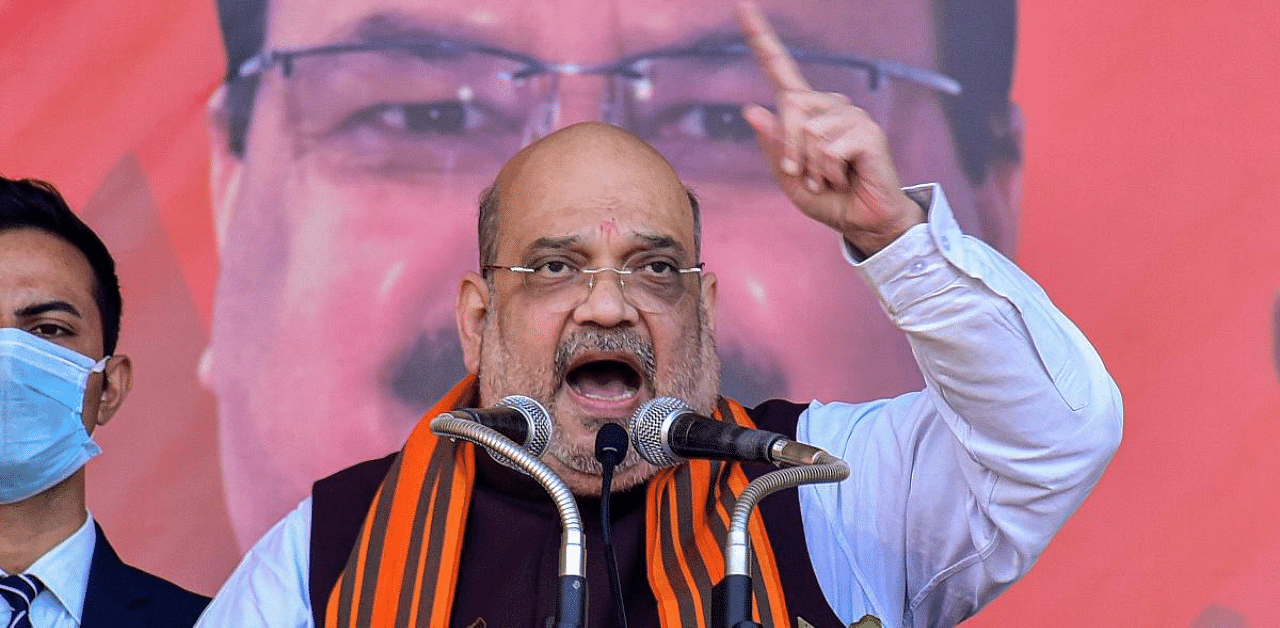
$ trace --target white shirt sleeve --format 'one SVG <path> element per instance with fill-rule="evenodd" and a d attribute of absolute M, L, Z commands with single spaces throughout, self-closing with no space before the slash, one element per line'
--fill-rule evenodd
<path fill-rule="evenodd" d="M 197 622 L 197 628 L 310 628 L 314 625 L 309 595 L 309 553 L 312 512 L 311 496 L 307 496 L 297 507 L 278 522 L 249 550 Z"/>
<path fill-rule="evenodd" d="M 1082 333 L 1050 303 L 1041 288 L 998 252 L 959 231 L 940 187 L 924 185 L 907 191 L 929 208 L 929 223 L 916 226 L 876 255 L 858 262 L 846 246 L 846 255 L 876 290 L 888 315 L 906 334 L 927 383 L 924 391 L 866 404 L 814 403 L 801 415 L 796 436 L 848 461 L 852 475 L 842 483 L 803 486 L 799 494 L 807 544 L 821 588 L 839 617 L 848 624 L 870 613 L 889 626 L 952 626 L 972 614 L 1027 572 L 1052 537 L 1091 491 L 1119 444 L 1122 412 L 1119 391 Z"/>

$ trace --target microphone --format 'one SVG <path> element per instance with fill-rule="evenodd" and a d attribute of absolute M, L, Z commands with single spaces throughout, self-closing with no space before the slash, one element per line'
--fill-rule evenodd
<path fill-rule="evenodd" d="M 745 428 L 699 415 L 682 400 L 672 397 L 659 397 L 642 404 L 633 415 L 630 425 L 632 440 L 637 452 L 647 461 L 657 466 L 672 466 L 690 458 L 731 459 L 752 462 L 767 462 L 780 467 L 811 465 L 831 456 L 819 448 L 791 440 L 781 434 L 762 430 Z"/>
<path fill-rule="evenodd" d="M 621 426 L 614 423 L 606 423 L 598 430 L 595 441 L 594 453 L 595 457 L 602 465 L 615 466 L 621 463 L 627 453 L 628 445 L 628 437 L 626 432 Z"/>
<path fill-rule="evenodd" d="M 620 580 L 615 550 L 612 537 L 611 498 L 613 473 L 616 466 L 622 462 L 626 455 L 629 443 L 626 431 L 622 426 L 614 423 L 605 423 L 597 432 L 594 449 L 595 459 L 602 464 L 602 484 L 600 504 L 600 516 L 606 563 L 610 579 L 610 586 L 614 604 L 616 626 L 624 628 L 628 626 L 625 610 L 625 601 Z"/>
<path fill-rule="evenodd" d="M 519 395 L 511 395 L 499 400 L 492 408 L 476 409 L 468 408 L 458 409 L 445 413 L 459 419 L 471 421 L 493 429 L 523 448 L 535 457 L 540 457 L 548 445 L 552 426 L 549 412 L 539 402 L 527 396 Z"/>

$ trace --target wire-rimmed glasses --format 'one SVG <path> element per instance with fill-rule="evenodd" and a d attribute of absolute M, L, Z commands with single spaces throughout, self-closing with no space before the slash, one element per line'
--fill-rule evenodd
<path fill-rule="evenodd" d="M 485 265 L 484 271 L 504 270 L 520 276 L 524 286 L 531 296 L 553 311 L 561 312 L 573 310 L 588 299 L 597 282 L 597 277 L 604 272 L 615 273 L 623 297 L 640 311 L 655 313 L 666 311 L 680 302 L 689 291 L 687 277 L 701 274 L 704 267 L 702 263 L 687 267 L 679 267 L 668 260 L 642 259 L 630 261 L 621 268 L 606 267 L 596 268 L 582 268 L 570 261 L 558 259 L 536 263 L 529 266 Z"/>
<path fill-rule="evenodd" d="M 258 76 L 275 67 L 282 73 L 289 129 L 299 152 L 320 152 L 332 165 L 391 175 L 427 173 L 474 172 L 489 175 L 523 145 L 557 128 L 562 78 L 569 76 L 603 76 L 607 84 L 599 99 L 598 119 L 629 129 L 661 151 L 683 177 L 752 179 L 767 171 L 740 110 L 745 103 L 772 103 L 773 90 L 741 37 L 711 39 L 692 45 L 654 50 L 602 64 L 549 63 L 511 50 L 446 38 L 415 36 L 261 52 L 240 65 L 238 77 Z M 889 131 L 890 114 L 896 102 L 914 92 L 954 97 L 962 86 L 943 74 L 887 60 L 793 48 L 789 49 L 815 90 L 843 93 Z"/>

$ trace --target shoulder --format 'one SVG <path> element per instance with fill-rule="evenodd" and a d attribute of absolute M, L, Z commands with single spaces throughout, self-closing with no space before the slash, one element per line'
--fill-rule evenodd
<path fill-rule="evenodd" d="M 780 399 L 772 399 L 763 402 L 752 408 L 747 409 L 748 414 L 759 429 L 767 430 L 783 434 L 789 438 L 795 439 L 797 422 L 801 414 L 807 409 L 808 405 Z"/>
<path fill-rule="evenodd" d="M 126 564 L 125 568 L 132 571 L 138 588 L 149 593 L 151 603 L 158 608 L 164 608 L 165 616 L 173 621 L 164 625 L 185 626 L 193 625 L 200 614 L 210 602 L 210 598 L 190 591 L 165 579 Z"/>
<path fill-rule="evenodd" d="M 382 458 L 362 462 L 337 472 L 314 483 L 312 491 L 313 522 L 318 521 L 327 524 L 335 518 L 341 522 L 341 527 L 349 527 L 353 522 L 357 527 L 362 523 L 368 507 L 381 484 L 397 458 L 399 451 Z"/>
<path fill-rule="evenodd" d="M 209 598 L 189 591 L 169 581 L 122 562 L 99 528 L 85 600 L 83 619 L 85 625 L 118 626 L 191 627 L 209 602 Z"/>
<path fill-rule="evenodd" d="M 369 492 L 371 497 L 383 480 L 393 464 L 399 452 L 395 452 L 384 457 L 365 461 L 346 468 L 315 482 L 313 488 L 313 495 L 326 495 L 337 492 L 344 492 L 357 491 L 361 493 Z"/>
<path fill-rule="evenodd" d="M 311 501 L 310 545 L 308 555 L 308 585 L 313 608 L 325 608 L 328 594 L 348 560 L 350 550 L 359 534 L 370 505 L 383 481 L 397 459 L 399 451 L 385 457 L 356 464 L 318 481 L 313 486 Z"/>
<path fill-rule="evenodd" d="M 372 500 L 398 456 L 397 452 L 381 458 L 362 462 L 337 472 L 314 483 L 312 491 L 312 545 L 327 540 L 323 532 L 317 540 L 316 530 L 336 530 L 339 538 L 345 539 L 350 534 L 357 533 Z"/>

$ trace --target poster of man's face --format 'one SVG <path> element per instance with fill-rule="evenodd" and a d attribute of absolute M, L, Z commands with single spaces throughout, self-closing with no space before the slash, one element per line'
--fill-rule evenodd
<path fill-rule="evenodd" d="M 479 196 L 508 157 L 531 140 L 576 121 L 602 120 L 627 128 L 658 148 L 702 201 L 703 261 L 721 278 L 718 338 L 724 394 L 752 404 L 768 398 L 865 400 L 914 390 L 922 384 L 908 346 L 843 259 L 834 235 L 789 208 L 739 111 L 745 103 L 772 105 L 773 93 L 743 43 L 729 2 L 455 2 L 270 0 L 264 4 L 225 1 L 219 8 L 228 54 L 227 80 L 211 101 L 212 198 L 220 267 L 202 379 L 217 396 L 221 460 L 232 520 L 244 548 L 302 497 L 315 479 L 356 461 L 394 451 L 424 411 L 464 373 L 452 311 L 460 275 L 477 267 L 476 208 Z M 885 127 L 904 183 L 941 182 L 965 230 L 1008 252 L 1014 242 L 1019 190 L 1019 114 L 1008 105 L 1014 22 L 1011 2 L 956 8 L 951 2 L 791 1 L 760 2 L 816 89 L 846 94 Z"/>

